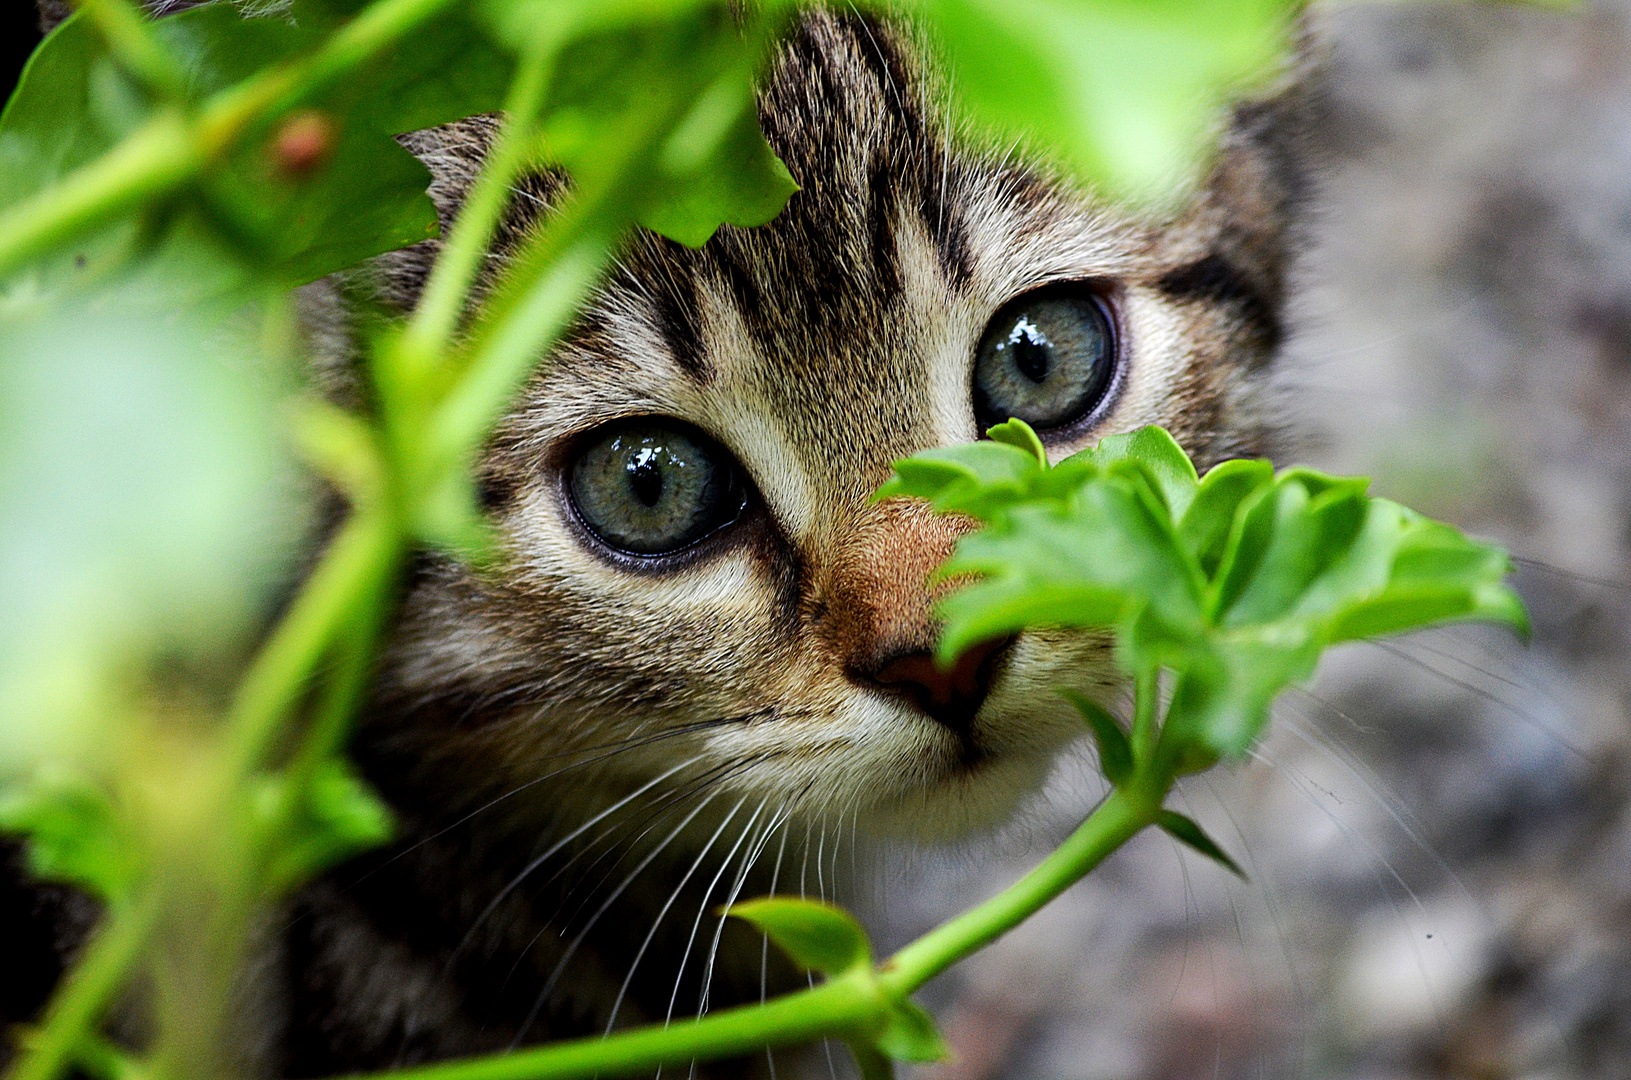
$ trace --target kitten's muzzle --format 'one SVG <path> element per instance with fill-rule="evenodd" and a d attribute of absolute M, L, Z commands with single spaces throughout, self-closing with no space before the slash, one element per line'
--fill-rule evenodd
<path fill-rule="evenodd" d="M 967 649 L 949 669 L 941 667 L 930 652 L 920 649 L 898 649 L 880 654 L 875 663 L 853 673 L 858 679 L 907 697 L 925 713 L 966 741 L 970 735 L 973 721 L 988 693 L 995 668 L 1014 638 L 1010 637 L 976 644 Z"/>

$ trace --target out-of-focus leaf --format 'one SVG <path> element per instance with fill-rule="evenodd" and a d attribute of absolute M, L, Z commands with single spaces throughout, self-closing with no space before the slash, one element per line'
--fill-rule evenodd
<path fill-rule="evenodd" d="M 43 879 L 62 881 L 81 886 L 99 897 L 117 902 L 127 897 L 141 866 L 134 843 L 121 826 L 118 812 L 107 792 L 85 777 L 57 766 L 41 768 L 29 780 L 13 784 L 0 794 L 0 831 L 26 836 L 29 872 Z"/>
<path fill-rule="evenodd" d="M 939 605 L 947 623 L 939 651 L 947 659 L 973 642 L 1039 625 L 1115 628 L 1119 661 L 1132 672 L 1169 668 L 1177 675 L 1159 746 L 1182 771 L 1245 752 L 1260 732 L 1276 695 L 1312 672 L 1324 648 L 1341 641 L 1461 619 L 1483 619 L 1526 628 L 1521 602 L 1502 582 L 1509 566 L 1504 552 L 1365 492 L 1366 483 L 1294 468 L 1275 474 L 1268 462 L 1229 462 L 1200 479 L 1176 442 L 1157 428 L 1111 437 L 1051 468 L 1014 444 L 1018 438 L 927 451 L 897 464 L 897 475 L 879 494 L 928 497 L 937 509 L 974 515 L 988 527 L 963 539 L 941 573 L 980 578 Z M 1117 725 L 1084 711 L 1099 737 L 1107 772 L 1123 769 Z"/>
<path fill-rule="evenodd" d="M 875 1038 L 875 1047 L 891 1059 L 916 1063 L 942 1061 L 950 1058 L 950 1051 L 939 1031 L 932 1016 L 921 1007 L 908 1000 L 900 1003 L 890 1011 L 884 1027 Z"/>
<path fill-rule="evenodd" d="M 657 4 L 566 5 L 551 15 L 572 39 L 560 51 L 548 98 L 543 142 L 552 160 L 583 181 L 597 176 L 605 156 L 603 141 L 635 122 L 662 116 L 689 102 L 663 147 L 646 166 L 649 172 L 632 212 L 642 226 L 693 247 L 705 243 L 723 223 L 751 228 L 777 215 L 798 186 L 764 140 L 755 113 L 751 66 L 743 63 L 741 31 L 726 5 L 675 1 Z M 483 11 L 502 37 L 518 48 L 531 25 L 526 15 L 539 7 L 533 0 L 487 0 Z"/>
<path fill-rule="evenodd" d="M 728 914 L 745 920 L 764 933 L 796 962 L 804 967 L 831 976 L 871 963 L 871 946 L 864 930 L 856 920 L 842 909 L 820 902 L 788 898 L 767 898 L 740 903 L 728 908 Z"/>
<path fill-rule="evenodd" d="M 393 815 L 369 785 L 344 761 L 330 758 L 319 765 L 310 779 L 303 804 L 295 807 L 294 817 L 285 832 L 269 874 L 277 889 L 287 888 L 352 855 L 387 842 L 393 834 Z M 279 793 L 278 788 L 291 781 L 285 774 L 268 781 L 262 795 L 270 801 Z"/>
<path fill-rule="evenodd" d="M 1102 706 L 1074 690 L 1064 689 L 1060 693 L 1076 707 L 1093 731 L 1103 773 L 1113 785 L 1120 786 L 1132 775 L 1134 766 L 1132 751 L 1126 735 L 1118 722 Z"/>
<path fill-rule="evenodd" d="M 297 173 L 281 154 L 277 131 L 242 148 L 196 193 L 88 236 L 0 285 L 0 301 L 14 310 L 76 288 L 158 309 L 239 292 L 253 276 L 265 284 L 294 285 L 436 234 L 436 216 L 426 193 L 429 171 L 391 138 L 398 133 L 497 108 L 513 64 L 458 12 L 439 18 L 313 100 L 310 113 L 324 135 Z M 152 103 L 110 56 L 89 21 L 74 16 L 57 28 L 38 49 L 0 120 L 0 207 L 16 203 L 100 156 L 151 116 Z M 200 6 L 155 21 L 152 32 L 187 70 L 189 96 L 198 101 L 268 66 L 308 53 L 322 40 L 322 18 L 243 17 L 230 2 Z"/>
<path fill-rule="evenodd" d="M 1160 200 L 1192 179 L 1204 158 L 1218 109 L 1227 98 L 1270 77 L 1287 49 L 1287 31 L 1298 0 L 1227 0 L 1207 5 L 1171 0 L 926 0 L 924 8 L 950 62 L 952 84 L 972 112 L 1004 135 L 1028 137 L 1112 197 L 1136 201 Z"/>
<path fill-rule="evenodd" d="M 744 228 L 758 226 L 775 218 L 798 187 L 782 162 L 773 153 L 760 130 L 747 86 L 743 83 L 734 105 L 734 117 L 720 134 L 707 129 L 705 124 L 684 124 L 675 139 L 689 140 L 694 155 L 667 154 L 683 159 L 653 189 L 652 200 L 640 214 L 640 225 L 691 247 L 701 247 L 724 223 Z M 723 108 L 705 96 L 698 107 Z"/>
<path fill-rule="evenodd" d="M 1243 871 L 1192 819 L 1169 810 L 1159 812 L 1156 822 L 1167 833 L 1198 852 L 1212 859 L 1243 880 L 1248 880 Z"/>
<path fill-rule="evenodd" d="M 157 657 L 224 675 L 289 571 L 296 539 L 295 484 L 279 437 L 277 400 L 285 376 L 249 359 L 228 325 L 201 326 L 187 318 L 104 314 L 95 309 L 68 308 L 0 330 L 0 608 L 0 775 L 15 775 L 43 757 L 95 750 L 95 722 L 117 711 L 121 697 Z"/>

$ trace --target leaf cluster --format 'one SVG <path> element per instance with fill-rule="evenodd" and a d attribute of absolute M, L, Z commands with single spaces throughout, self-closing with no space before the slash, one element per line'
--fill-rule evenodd
<path fill-rule="evenodd" d="M 1020 420 L 993 427 L 986 442 L 927 451 L 896 463 L 896 475 L 877 495 L 928 498 L 937 510 L 976 517 L 985 528 L 962 539 L 940 575 L 974 580 L 940 604 L 946 624 L 939 655 L 948 660 L 974 642 L 1038 625 L 1114 629 L 1118 663 L 1137 677 L 1170 670 L 1173 679 L 1157 756 L 1185 770 L 1244 753 L 1261 732 L 1276 695 L 1311 674 L 1322 651 L 1335 644 L 1453 621 L 1485 619 L 1527 629 L 1523 607 L 1503 581 L 1510 568 L 1505 552 L 1367 492 L 1368 482 L 1246 459 L 1224 462 L 1200 477 L 1182 448 L 1160 427 L 1107 437 L 1097 445 L 1051 465 L 1037 436 Z M 1112 773 L 1130 769 L 1132 752 L 1113 749 L 1105 761 Z"/>

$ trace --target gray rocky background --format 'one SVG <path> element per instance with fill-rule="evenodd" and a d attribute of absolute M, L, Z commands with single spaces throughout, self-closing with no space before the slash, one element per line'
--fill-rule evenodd
<path fill-rule="evenodd" d="M 1455 4 L 1323 7 L 1314 22 L 1333 52 L 1328 79 L 1336 113 L 1319 136 L 1328 174 L 1318 203 L 1281 390 L 1302 437 L 1299 458 L 1326 468 L 1374 475 L 1377 490 L 1508 545 L 1523 560 L 1517 581 L 1537 624 L 1527 648 L 1501 632 L 1456 628 L 1334 654 L 1309 692 L 1289 694 L 1255 760 L 1185 787 L 1183 800 L 1251 874 L 1244 884 L 1158 835 L 1145 835 L 1046 912 L 930 989 L 961 1060 L 917 1073 L 925 1079 L 1165 1080 L 1310 1077 L 1362 1080 L 1631 1078 L 1631 564 L 1631 4 L 1623 0 L 1558 12 L 1512 6 Z M 1059 775 L 1052 798 L 1017 830 L 974 851 L 901 860 L 881 889 L 884 936 L 908 936 L 1008 883 L 1069 828 L 1100 790 L 1085 762 Z"/>

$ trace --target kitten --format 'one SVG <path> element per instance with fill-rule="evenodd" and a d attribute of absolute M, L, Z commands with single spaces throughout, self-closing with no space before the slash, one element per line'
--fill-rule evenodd
<path fill-rule="evenodd" d="M 733 896 L 835 893 L 839 850 L 878 833 L 940 841 L 999 823 L 1036 790 L 1081 723 L 1054 691 L 1065 684 L 1110 700 L 1118 685 L 1101 635 L 1032 631 L 976 649 L 948 674 L 935 669 L 932 571 L 970 525 L 906 501 L 872 502 L 895 458 L 968 440 L 1008 415 L 1030 420 L 1055 457 L 1144 424 L 1164 424 L 1201 464 L 1265 450 L 1274 427 L 1260 388 L 1278 340 L 1291 217 L 1303 186 L 1295 146 L 1303 103 L 1295 95 L 1240 108 L 1207 186 L 1177 220 L 1155 225 L 1119 215 L 1036 168 L 957 145 L 911 33 L 887 22 L 815 8 L 805 15 L 764 78 L 760 106 L 764 132 L 801 187 L 780 217 L 758 230 L 725 229 L 699 252 L 644 233 L 633 238 L 578 324 L 500 422 L 479 465 L 483 497 L 503 541 L 498 566 L 480 573 L 435 555 L 418 560 L 353 753 L 401 818 L 402 838 L 306 889 L 256 985 L 268 1018 L 259 1068 L 306 1077 L 480 1052 L 687 1015 L 803 985 L 758 935 L 715 914 Z M 437 176 L 432 192 L 446 226 L 483 155 L 494 123 L 478 118 L 406 138 Z M 436 246 L 431 242 L 314 290 L 314 315 L 343 331 L 336 298 L 351 293 L 410 309 Z M 498 261 L 559 193 L 541 177 L 526 184 L 494 253 Z M 39 927 L 64 909 L 34 900 Z M 720 1074 L 754 1071 L 763 1061 L 718 1066 Z"/>

